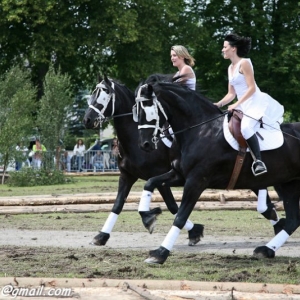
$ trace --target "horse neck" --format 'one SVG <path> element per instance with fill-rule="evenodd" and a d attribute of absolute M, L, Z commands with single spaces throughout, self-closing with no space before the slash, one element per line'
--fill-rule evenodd
<path fill-rule="evenodd" d="M 127 152 L 131 151 L 133 146 L 137 143 L 138 138 L 138 134 L 137 123 L 133 121 L 133 115 L 128 115 L 126 116 L 122 116 L 114 118 L 114 127 L 119 141 L 122 145 L 122 148 Z M 116 107 L 114 115 L 120 115 L 130 113 L 132 113 L 132 108 L 135 103 L 135 97 L 133 93 L 124 87 L 123 92 L 116 92 L 115 99 L 115 107 Z"/>
<path fill-rule="evenodd" d="M 191 114 L 189 115 L 183 114 L 181 110 L 175 104 L 170 102 L 169 105 L 170 109 L 169 113 L 173 116 L 169 122 L 176 136 L 177 141 L 182 147 L 185 145 L 190 145 L 198 135 L 199 132 L 210 132 L 212 129 L 214 123 L 215 125 L 214 119 L 219 116 L 221 117 L 221 113 L 213 107 L 208 103 L 203 102 L 195 103 L 196 102 L 191 103 Z"/>

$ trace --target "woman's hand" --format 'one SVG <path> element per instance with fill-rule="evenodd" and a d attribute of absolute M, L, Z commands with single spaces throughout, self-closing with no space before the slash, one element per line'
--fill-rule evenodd
<path fill-rule="evenodd" d="M 236 109 L 238 105 L 239 104 L 235 103 L 233 104 L 228 106 L 228 111 L 232 112 L 232 111 Z"/>

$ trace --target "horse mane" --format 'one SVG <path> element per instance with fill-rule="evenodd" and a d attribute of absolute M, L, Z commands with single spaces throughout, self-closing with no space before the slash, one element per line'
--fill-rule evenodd
<path fill-rule="evenodd" d="M 220 109 L 212 103 L 212 101 L 202 94 L 200 92 L 192 90 L 179 84 L 162 82 L 158 82 L 153 85 L 153 89 L 158 98 L 164 95 L 163 99 L 170 101 L 174 104 L 176 103 L 177 108 L 182 111 L 185 115 L 190 116 L 196 112 L 202 113 L 199 107 L 199 103 L 203 107 L 205 107 L 205 111 L 209 111 L 217 113 L 223 113 Z"/>
<path fill-rule="evenodd" d="M 114 91 L 111 86 L 111 82 L 115 82 L 113 83 L 120 87 L 123 93 L 125 92 L 128 96 L 132 96 L 133 94 L 133 92 L 124 84 L 120 81 L 116 79 L 112 78 L 108 78 L 105 74 L 103 79 L 109 89 L 110 92 L 114 92 Z"/>

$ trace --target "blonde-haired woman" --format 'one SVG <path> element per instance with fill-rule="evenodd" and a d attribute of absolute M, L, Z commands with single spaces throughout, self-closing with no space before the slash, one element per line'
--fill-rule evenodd
<path fill-rule="evenodd" d="M 180 78 L 178 81 L 189 88 L 193 90 L 197 89 L 196 88 L 196 77 L 193 68 L 192 68 L 195 64 L 195 59 L 190 55 L 188 51 L 184 46 L 180 45 L 176 45 L 171 47 L 171 53 L 170 53 L 173 66 L 178 68 L 178 70 L 174 76 L 175 77 L 184 75 L 184 77 Z"/>

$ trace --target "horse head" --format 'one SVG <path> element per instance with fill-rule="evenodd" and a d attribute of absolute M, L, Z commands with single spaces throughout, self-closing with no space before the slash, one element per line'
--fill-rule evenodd
<path fill-rule="evenodd" d="M 140 86 L 136 94 L 136 104 L 135 108 L 136 120 L 138 122 L 139 136 L 139 145 L 143 150 L 147 151 L 151 151 L 157 148 L 157 144 L 159 141 L 160 135 L 165 135 L 165 131 L 167 131 L 165 124 L 172 116 L 168 112 L 168 105 L 162 105 L 155 94 L 154 89 L 155 84 L 146 83 L 146 84 Z"/>
<path fill-rule="evenodd" d="M 147 151 L 151 151 L 155 149 L 159 139 L 159 134 L 162 136 L 166 136 L 170 134 L 165 132 L 165 128 L 163 125 L 167 122 L 172 125 L 173 131 L 181 132 L 195 126 L 198 122 L 202 122 L 216 115 L 220 115 L 221 111 L 216 106 L 212 104 L 210 100 L 205 97 L 198 92 L 189 89 L 176 82 L 172 83 L 168 82 L 157 82 L 146 84 L 140 87 L 136 99 L 139 127 L 139 139 L 140 147 Z M 177 121 L 180 117 L 181 122 L 177 122 Z"/>
<path fill-rule="evenodd" d="M 113 80 L 111 80 L 105 75 L 103 80 L 102 80 L 97 84 L 88 101 L 89 107 L 85 114 L 84 119 L 84 123 L 86 128 L 96 128 L 100 124 L 106 120 L 106 118 L 113 116 L 115 108 L 115 84 Z"/>

